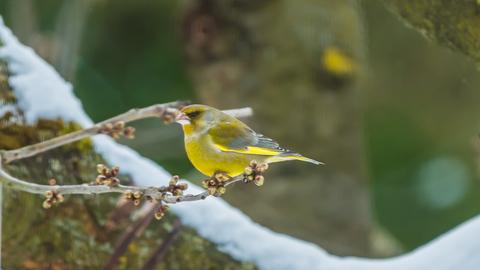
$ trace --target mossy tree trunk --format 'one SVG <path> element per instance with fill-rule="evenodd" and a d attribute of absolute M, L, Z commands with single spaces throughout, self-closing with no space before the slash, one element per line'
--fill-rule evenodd
<path fill-rule="evenodd" d="M 476 0 L 412 0 L 408 1 L 398 0 L 383 0 L 391 10 L 402 18 L 410 25 L 422 33 L 428 38 L 457 51 L 459 51 L 472 58 L 478 63 L 480 60 L 480 1 Z"/>
<path fill-rule="evenodd" d="M 42 208 L 43 197 L 13 190 L 4 189 L 4 194 L 2 262 L 5 269 L 101 269 L 110 259 L 121 236 L 132 227 L 135 222 L 132 217 L 136 208 L 132 205 L 118 206 L 119 195 L 85 196 L 69 196 L 64 203 L 47 210 Z M 253 264 L 238 262 L 217 250 L 214 245 L 196 234 L 192 229 L 178 226 L 178 219 L 172 214 L 168 214 L 165 219 L 150 222 L 144 231 L 129 244 L 127 250 L 118 259 L 117 269 L 254 269 Z M 95 167 L 103 158 L 95 153 L 90 140 L 84 140 L 34 157 L 11 163 L 5 167 L 12 175 L 38 183 L 47 184 L 50 178 L 55 178 L 58 184 L 92 183 L 96 176 Z M 8 84 L 7 64 L 0 61 L 0 107 L 9 106 L 10 110 L 0 116 L 0 149 L 11 149 L 34 143 L 75 130 L 80 127 L 74 123 L 67 123 L 59 119 L 39 119 L 35 125 L 27 125 L 22 116 L 21 110 L 15 107 L 16 99 Z M 154 256 L 162 258 L 158 263 L 145 266 L 146 262 Z M 175 241 L 166 245 L 167 239 L 173 239 L 171 233 L 175 233 Z M 125 175 L 121 180 L 127 183 L 129 178 Z M 161 245 L 168 246 L 160 250 Z"/>
<path fill-rule="evenodd" d="M 327 166 L 317 167 L 310 164 L 291 163 L 275 164 L 267 175 L 266 184 L 259 190 L 251 186 L 226 193 L 226 198 L 259 222 L 278 231 L 318 243 L 327 250 L 346 255 L 370 255 L 370 240 L 369 235 L 371 226 L 365 168 L 363 163 L 362 132 L 359 85 L 361 72 L 364 68 L 362 20 L 356 0 L 242 1 L 208 0 L 203 1 L 186 1 L 184 15 L 184 30 L 185 45 L 196 90 L 202 102 L 221 108 L 244 106 L 252 106 L 255 113 L 251 126 L 258 131 L 277 140 L 284 146 L 316 159 L 326 162 Z"/>

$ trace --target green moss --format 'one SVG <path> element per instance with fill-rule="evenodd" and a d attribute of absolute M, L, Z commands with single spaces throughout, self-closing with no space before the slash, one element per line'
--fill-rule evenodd
<path fill-rule="evenodd" d="M 7 67 L 5 63 L 5 62 L 0 60 L 0 104 L 16 103 L 16 99 L 15 97 L 10 89 L 8 82 L 8 74 Z"/>
<path fill-rule="evenodd" d="M 479 4 L 469 0 L 450 1 L 448 0 L 415 0 L 411 1 L 393 0 L 384 0 L 391 9 L 393 11 L 422 33 L 428 38 L 457 51 L 459 51 L 469 56 L 478 62 L 480 61 L 480 27 Z"/>
<path fill-rule="evenodd" d="M 116 196 L 104 196 L 94 199 L 95 203 L 100 203 L 101 207 L 94 207 L 91 201 L 81 197 L 71 197 L 62 205 L 47 211 L 41 207 L 43 197 L 5 189 L 4 241 L 5 266 L 10 269 L 51 269 L 53 264 L 63 269 L 78 269 L 77 266 L 83 269 L 96 269 L 109 255 L 110 242 L 96 240 L 101 231 L 92 224 L 99 224 L 99 217 L 108 216 L 108 212 L 115 207 Z M 16 176 L 34 182 L 46 184 L 50 178 L 55 178 L 59 184 L 89 183 L 95 179 L 95 165 L 103 160 L 93 152 L 92 148 L 80 150 L 70 146 L 50 151 L 35 157 L 15 162 L 6 166 L 7 171 Z M 33 126 L 14 124 L 7 122 L 0 125 L 0 136 L 4 136 L 11 141 L 9 147 L 14 145 L 18 146 L 33 143 L 59 135 L 69 125 L 60 120 L 49 120 L 43 119 Z M 88 214 L 87 208 L 94 208 L 94 216 Z"/>
<path fill-rule="evenodd" d="M 1 116 L 0 117 L 0 149 L 8 150 L 18 148 L 22 146 L 37 143 L 47 139 L 66 134 L 80 129 L 80 126 L 74 123 L 65 123 L 60 119 L 55 120 L 45 119 L 40 119 L 33 125 L 26 125 L 21 116 L 12 112 L 8 112 Z M 84 151 L 88 151 L 92 146 L 91 139 L 86 139 L 67 145 L 62 148 L 71 149 L 75 149 Z"/>

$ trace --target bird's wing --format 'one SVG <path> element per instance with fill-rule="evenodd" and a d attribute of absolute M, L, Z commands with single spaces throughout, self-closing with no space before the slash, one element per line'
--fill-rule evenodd
<path fill-rule="evenodd" d="M 239 122 L 230 122 L 226 121 L 217 124 L 209 129 L 208 133 L 209 133 L 215 146 L 222 151 L 227 152 L 234 152 L 247 154 L 272 156 L 289 152 L 289 150 L 280 147 L 278 143 L 271 139 L 255 132 L 243 123 Z"/>

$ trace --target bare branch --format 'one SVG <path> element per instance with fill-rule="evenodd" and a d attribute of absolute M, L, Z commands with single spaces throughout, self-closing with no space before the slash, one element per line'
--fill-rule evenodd
<path fill-rule="evenodd" d="M 105 133 L 111 135 L 108 128 L 120 123 L 125 124 L 134 121 L 147 118 L 162 118 L 164 121 L 169 122 L 173 121 L 174 116 L 178 113 L 178 108 L 186 105 L 186 102 L 178 101 L 164 104 L 158 104 L 139 109 L 132 109 L 124 113 L 96 124 L 91 127 L 51 139 L 46 141 L 16 149 L 1 152 L 4 164 L 8 163 L 12 161 L 30 157 L 43 152 L 92 136 L 98 134 Z M 252 114 L 252 108 L 240 108 L 242 109 L 227 110 L 226 113 L 238 117 L 246 117 Z"/>
<path fill-rule="evenodd" d="M 116 246 L 112 255 L 109 260 L 106 264 L 101 270 L 110 270 L 115 269 L 118 263 L 118 259 L 127 251 L 129 244 L 142 234 L 146 228 L 151 222 L 153 220 L 156 209 L 160 207 L 160 204 L 153 204 L 149 206 L 149 210 L 144 213 L 136 222 L 127 228 L 126 232 L 121 236 Z"/>
<path fill-rule="evenodd" d="M 169 232 L 161 246 L 156 250 L 154 252 L 145 264 L 142 269 L 143 270 L 150 270 L 155 268 L 155 267 L 161 260 L 166 254 L 168 250 L 172 245 L 175 240 L 179 234 L 182 228 L 182 226 L 181 222 L 177 219 L 174 223 L 173 229 Z"/>
<path fill-rule="evenodd" d="M 142 195 L 140 197 L 149 198 L 156 201 L 161 201 L 165 203 L 172 204 L 182 202 L 204 200 L 211 194 L 207 191 L 197 194 L 175 195 L 166 194 L 165 187 L 144 187 L 120 185 L 113 186 L 103 185 L 82 184 L 80 185 L 45 185 L 33 183 L 17 178 L 9 174 L 0 166 L 0 182 L 4 184 L 5 187 L 34 194 L 40 194 L 44 195 L 53 191 L 57 194 L 68 195 L 87 195 L 111 193 L 127 193 L 138 192 Z M 226 187 L 232 184 L 245 179 L 245 175 L 241 175 L 227 180 L 222 185 Z"/>
<path fill-rule="evenodd" d="M 127 112 L 101 122 L 96 124 L 91 127 L 61 136 L 39 143 L 12 150 L 4 151 L 2 154 L 4 164 L 12 161 L 29 157 L 58 147 L 70 143 L 95 135 L 101 133 L 101 130 L 108 124 L 114 124 L 121 121 L 125 123 L 145 118 L 165 116 L 166 113 L 175 111 L 180 106 L 186 104 L 182 102 L 174 102 L 170 103 L 155 105 L 140 109 L 132 109 Z"/>
<path fill-rule="evenodd" d="M 233 109 L 229 110 L 224 110 L 223 112 L 228 114 L 237 118 L 242 118 L 249 117 L 253 115 L 253 111 L 252 108 L 248 107 L 244 107 L 246 108 Z"/>

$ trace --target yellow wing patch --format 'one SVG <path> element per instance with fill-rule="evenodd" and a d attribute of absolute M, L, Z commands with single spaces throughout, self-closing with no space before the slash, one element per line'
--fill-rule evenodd
<path fill-rule="evenodd" d="M 222 145 L 216 144 L 214 144 L 215 146 L 216 147 L 222 151 L 227 152 L 232 152 L 246 154 L 256 155 L 260 155 L 273 156 L 282 153 L 281 151 L 272 149 L 263 148 L 259 147 L 249 146 L 243 149 L 234 149 L 226 147 Z"/>

